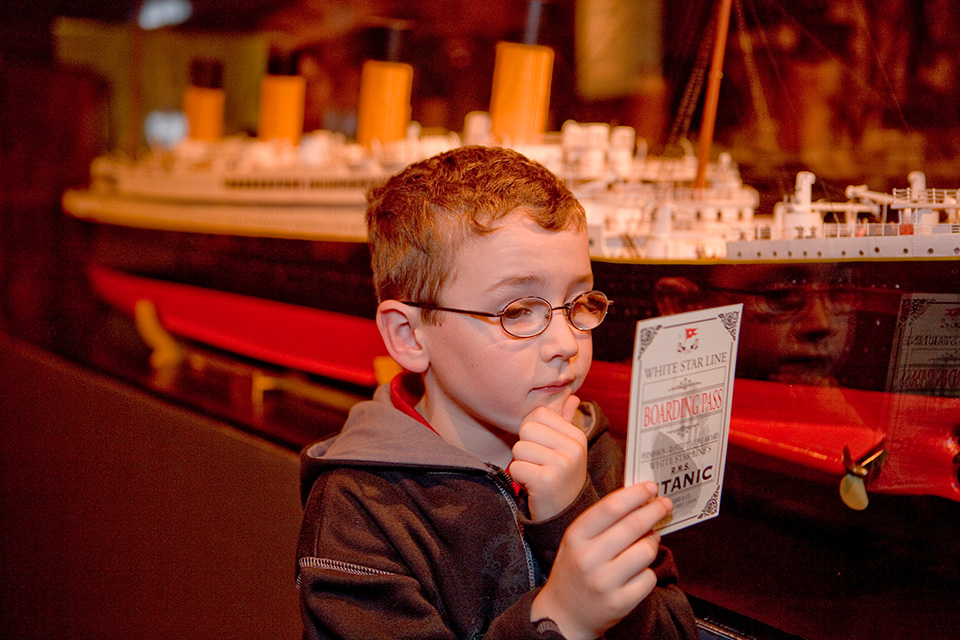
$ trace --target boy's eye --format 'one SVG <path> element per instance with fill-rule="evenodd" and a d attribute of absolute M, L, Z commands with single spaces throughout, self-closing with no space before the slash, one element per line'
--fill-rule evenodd
<path fill-rule="evenodd" d="M 769 305 L 775 310 L 780 311 L 792 310 L 797 307 L 802 298 L 802 294 L 794 289 L 769 289 L 761 294 Z"/>
<path fill-rule="evenodd" d="M 573 304 L 573 307 L 576 312 L 584 312 L 590 314 L 605 312 L 607 306 L 606 301 L 595 297 L 585 296 L 579 296 Z"/>
<path fill-rule="evenodd" d="M 515 301 L 503 309 L 503 318 L 507 320 L 517 320 L 529 316 L 534 312 L 533 305 L 528 301 Z"/>

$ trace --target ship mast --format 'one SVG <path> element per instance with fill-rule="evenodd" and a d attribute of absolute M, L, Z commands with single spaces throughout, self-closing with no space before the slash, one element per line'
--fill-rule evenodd
<path fill-rule="evenodd" d="M 723 63 L 732 5 L 732 0 L 721 0 L 718 16 L 716 33 L 700 132 L 698 142 L 698 165 L 694 185 L 696 189 L 701 189 L 705 186 L 706 178 L 706 171 L 709 161 L 715 125 Z"/>

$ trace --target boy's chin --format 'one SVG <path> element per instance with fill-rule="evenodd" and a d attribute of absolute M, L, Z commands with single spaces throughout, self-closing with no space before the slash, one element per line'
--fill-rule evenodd
<path fill-rule="evenodd" d="M 552 394 L 544 398 L 539 406 L 543 406 L 559 414 L 562 413 L 563 406 L 566 401 L 574 392 L 570 389 L 563 390 L 564 391 Z"/>
<path fill-rule="evenodd" d="M 796 384 L 818 386 L 836 386 L 836 379 L 833 375 L 834 368 L 832 363 L 825 363 L 821 366 L 803 366 L 799 365 L 783 366 L 766 377 L 771 381 L 789 384 Z"/>

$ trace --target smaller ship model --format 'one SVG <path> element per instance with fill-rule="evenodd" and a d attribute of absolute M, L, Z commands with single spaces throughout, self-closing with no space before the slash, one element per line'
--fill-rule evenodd
<path fill-rule="evenodd" d="M 587 185 L 578 189 L 578 196 L 588 210 L 592 227 L 595 253 L 604 258 L 667 260 L 723 259 L 733 261 L 835 260 L 859 259 L 960 258 L 960 220 L 957 189 L 927 189 L 924 173 L 916 171 L 909 174 L 910 187 L 894 190 L 892 194 L 872 191 L 865 186 L 848 186 L 844 202 L 814 201 L 811 194 L 815 176 L 806 170 L 796 174 L 796 191 L 774 206 L 772 218 L 754 216 L 758 203 L 757 192 L 741 184 L 727 157 L 721 154 L 717 174 L 731 176 L 703 189 L 695 189 L 680 181 L 624 180 L 620 182 Z"/>
<path fill-rule="evenodd" d="M 755 238 L 729 242 L 727 258 L 751 260 L 778 260 L 794 258 L 841 260 L 862 258 L 885 259 L 926 258 L 960 259 L 960 219 L 957 189 L 928 189 L 923 172 L 915 171 L 908 175 L 909 187 L 893 190 L 892 194 L 872 191 L 865 186 L 849 186 L 846 190 L 847 202 L 814 202 L 811 198 L 811 188 L 815 178 L 811 172 L 800 172 L 797 176 L 795 193 L 774 207 L 773 219 L 769 224 L 757 227 Z"/>

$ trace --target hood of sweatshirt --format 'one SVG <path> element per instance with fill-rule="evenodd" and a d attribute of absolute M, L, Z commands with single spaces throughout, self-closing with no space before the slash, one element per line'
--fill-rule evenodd
<path fill-rule="evenodd" d="M 377 387 L 372 400 L 360 402 L 351 409 L 343 429 L 335 435 L 307 446 L 301 453 L 301 495 L 305 502 L 313 484 L 321 472 L 336 466 L 357 466 L 470 470 L 486 473 L 493 472 L 493 467 L 464 450 L 449 443 L 423 423 L 395 407 L 389 383 Z M 597 419 L 597 411 L 593 403 L 583 403 L 580 408 L 588 438 L 595 436 L 606 421 Z"/>
<path fill-rule="evenodd" d="M 343 429 L 335 435 L 307 446 L 301 453 L 301 489 L 304 500 L 321 471 L 338 466 L 364 466 L 472 470 L 487 473 L 493 468 L 464 450 L 449 443 L 424 424 L 394 407 L 389 384 L 377 387 L 372 400 L 360 402 L 351 409 Z"/>

